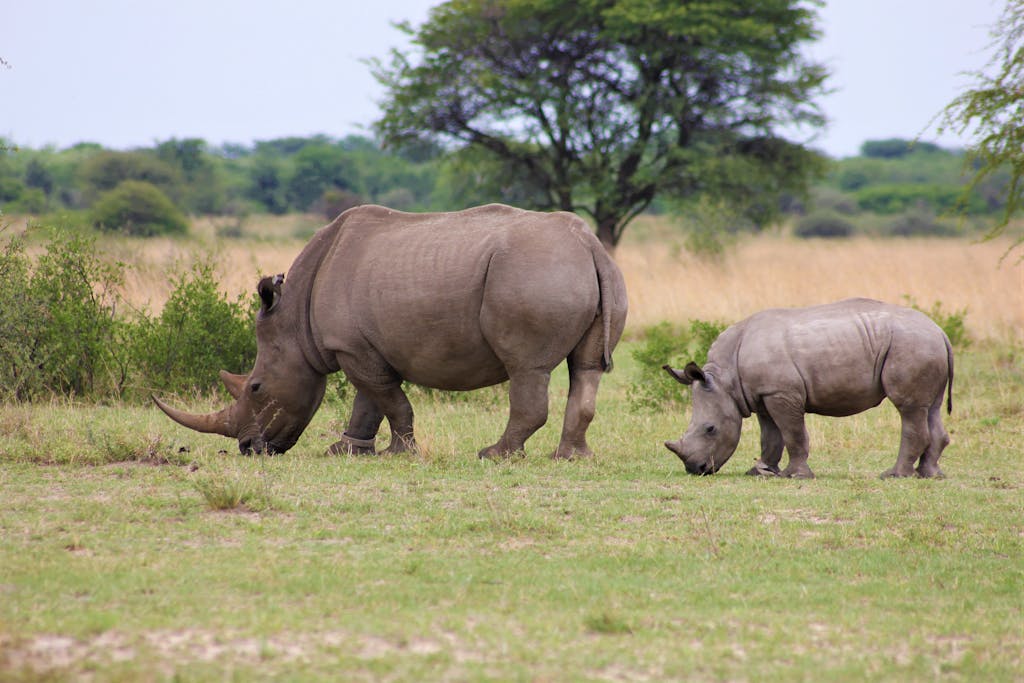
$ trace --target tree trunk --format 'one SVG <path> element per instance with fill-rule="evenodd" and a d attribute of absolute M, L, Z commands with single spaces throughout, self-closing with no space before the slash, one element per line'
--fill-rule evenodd
<path fill-rule="evenodd" d="M 618 240 L 615 230 L 618 221 L 615 217 L 607 216 L 597 220 L 597 229 L 596 233 L 599 240 L 604 246 L 607 252 L 614 258 L 616 248 Z"/>

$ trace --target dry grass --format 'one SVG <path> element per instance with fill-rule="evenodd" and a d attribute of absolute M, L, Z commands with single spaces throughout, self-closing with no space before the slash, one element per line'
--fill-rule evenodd
<path fill-rule="evenodd" d="M 626 277 L 630 300 L 630 325 L 636 329 L 664 320 L 715 319 L 733 322 L 768 307 L 812 305 L 852 296 L 864 296 L 901 304 L 908 296 L 925 309 L 940 301 L 945 312 L 967 309 L 966 324 L 972 337 L 1024 343 L 1024 266 L 1011 256 L 1000 262 L 1010 242 L 1001 240 L 978 243 L 963 239 L 897 239 L 803 240 L 777 235 L 767 234 L 743 238 L 719 259 L 700 258 L 683 249 L 680 238 L 622 244 L 616 258 Z"/>
<path fill-rule="evenodd" d="M 902 304 L 908 296 L 925 309 L 940 301 L 945 312 L 967 309 L 966 323 L 970 336 L 1024 344 L 1024 265 L 1013 255 L 1001 261 L 1009 241 L 978 242 L 965 239 L 883 239 L 862 237 L 848 240 L 801 240 L 777 234 L 742 237 L 718 259 L 695 256 L 682 247 L 684 239 L 661 219 L 642 217 L 615 255 L 626 277 L 631 302 L 629 328 L 635 331 L 664 320 L 682 322 L 692 319 L 735 321 L 768 307 L 809 305 L 854 296 L 865 296 Z M 172 290 L 172 275 L 180 274 L 198 259 L 213 258 L 223 291 L 231 297 L 252 292 L 260 275 L 285 272 L 321 219 L 313 215 L 250 218 L 243 227 L 244 239 L 217 239 L 217 220 L 202 219 L 193 227 L 194 239 L 110 240 L 103 245 L 109 255 L 131 265 L 126 281 L 126 299 L 133 305 L 159 310 Z"/>

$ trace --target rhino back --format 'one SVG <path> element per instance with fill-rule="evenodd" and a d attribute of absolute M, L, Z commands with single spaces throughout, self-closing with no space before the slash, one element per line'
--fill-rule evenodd
<path fill-rule="evenodd" d="M 326 348 L 355 357 L 370 351 L 380 354 L 401 376 L 415 383 L 446 389 L 470 389 L 506 380 L 508 359 L 499 356 L 520 346 L 533 363 L 544 364 L 559 354 L 564 358 L 597 314 L 599 297 L 591 245 L 597 241 L 579 218 L 566 213 L 539 214 L 496 204 L 450 214 L 408 214 L 378 207 L 361 207 L 349 217 L 322 263 L 312 291 L 314 322 Z"/>
<path fill-rule="evenodd" d="M 921 349 L 913 347 L 922 340 L 932 340 L 924 354 L 931 354 L 936 341 L 941 345 L 941 331 L 935 336 L 934 324 L 919 312 L 867 299 L 850 299 L 836 303 L 797 309 L 773 309 L 761 312 L 748 319 L 740 353 L 740 374 L 745 390 L 758 401 L 769 395 L 783 395 L 804 403 L 804 411 L 837 416 L 858 413 L 880 403 L 887 393 L 882 380 L 883 369 L 888 364 L 908 364 Z"/>

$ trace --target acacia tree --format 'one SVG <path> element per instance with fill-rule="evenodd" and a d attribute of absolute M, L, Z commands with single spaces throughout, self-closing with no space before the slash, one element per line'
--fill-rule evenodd
<path fill-rule="evenodd" d="M 818 36 L 814 23 L 818 0 L 700 0 L 451 0 L 435 7 L 422 27 L 398 26 L 412 38 L 412 54 L 392 49 L 390 63 L 374 62 L 374 75 L 386 88 L 382 117 L 375 126 L 385 144 L 396 146 L 434 141 L 450 148 L 477 148 L 501 162 L 488 165 L 522 188 L 517 195 L 537 198 L 537 207 L 589 213 L 604 244 L 612 249 L 631 220 L 661 194 L 684 200 L 708 193 L 739 206 L 759 224 L 770 218 L 778 193 L 802 191 L 823 162 L 819 155 L 780 136 L 779 130 L 819 126 L 825 121 L 812 96 L 822 93 L 826 70 L 803 56 L 802 45 Z"/>
<path fill-rule="evenodd" d="M 940 115 L 939 133 L 951 129 L 961 134 L 970 133 L 974 140 L 967 150 L 964 166 L 974 173 L 963 195 L 964 201 L 984 179 L 1006 167 L 1010 169 L 1010 179 L 1005 191 L 1005 210 L 1002 221 L 991 230 L 988 236 L 995 237 L 1004 231 L 1014 213 L 1024 206 L 1024 92 L 1024 0 L 1009 0 L 991 33 L 993 54 L 987 65 L 995 74 L 980 71 L 973 73 L 975 85 L 953 100 Z M 1022 236 L 1014 245 L 1020 245 L 1024 240 Z"/>

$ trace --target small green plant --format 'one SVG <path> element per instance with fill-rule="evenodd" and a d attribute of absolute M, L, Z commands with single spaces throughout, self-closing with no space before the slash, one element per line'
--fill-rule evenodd
<path fill-rule="evenodd" d="M 627 635 L 632 634 L 633 630 L 626 621 L 621 618 L 606 611 L 587 616 L 584 620 L 584 625 L 588 632 L 604 635 Z"/>
<path fill-rule="evenodd" d="M 276 507 L 271 498 L 264 461 L 260 461 L 258 470 L 249 469 L 246 462 L 236 470 L 233 466 L 230 471 L 220 471 L 191 477 L 191 484 L 204 500 L 209 509 L 217 511 L 241 510 L 248 511 L 266 510 Z"/>
<path fill-rule="evenodd" d="M 202 497 L 211 510 L 224 511 L 245 508 L 258 497 L 256 489 L 248 482 L 239 479 L 222 476 L 211 476 L 209 477 L 198 477 L 192 480 L 193 487 Z"/>
<path fill-rule="evenodd" d="M 680 367 L 691 360 L 701 366 L 706 362 L 709 349 L 727 325 L 717 321 L 705 321 L 694 319 L 687 329 L 677 329 L 665 321 L 645 330 L 643 344 L 632 350 L 631 354 L 640 367 L 640 379 L 629 388 L 629 401 L 631 409 L 635 411 L 659 409 L 667 405 L 683 405 L 688 399 L 688 395 L 666 376 L 661 366 L 667 364 Z"/>
<path fill-rule="evenodd" d="M 935 301 L 930 308 L 926 309 L 918 305 L 912 297 L 905 295 L 904 300 L 907 306 L 924 313 L 930 317 L 945 333 L 954 348 L 967 348 L 971 342 L 966 328 L 965 321 L 968 311 L 966 307 L 960 310 L 946 311 L 943 306 L 941 301 Z"/>

